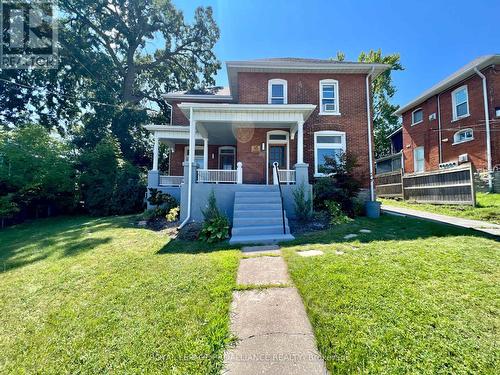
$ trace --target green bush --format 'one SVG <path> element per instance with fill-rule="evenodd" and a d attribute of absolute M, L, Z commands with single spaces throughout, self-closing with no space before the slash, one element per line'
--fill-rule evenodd
<path fill-rule="evenodd" d="M 218 242 L 227 239 L 229 236 L 229 230 L 230 226 L 229 221 L 226 217 L 221 215 L 204 222 L 203 226 L 200 233 L 199 239 L 206 242 L 211 243 Z"/>
<path fill-rule="evenodd" d="M 326 200 L 325 205 L 328 211 L 330 218 L 330 224 L 335 225 L 344 224 L 349 222 L 352 221 L 342 210 L 340 204 L 334 201 L 327 201 Z"/>
<path fill-rule="evenodd" d="M 360 190 L 361 186 L 360 182 L 355 178 L 353 173 L 357 163 L 357 158 L 352 154 L 343 153 L 338 158 L 325 157 L 325 163 L 321 171 L 329 176 L 317 179 L 313 187 L 314 195 L 314 209 L 321 210 L 327 208 L 325 201 L 334 201 L 339 203 L 343 211 L 350 216 L 354 216 L 355 212 L 354 201 Z"/>
<path fill-rule="evenodd" d="M 159 190 L 155 188 L 149 188 L 149 194 L 148 201 L 151 205 L 164 208 L 165 212 L 167 213 L 174 207 L 178 206 L 177 200 L 168 193 L 164 193 Z M 161 215 L 164 216 L 166 215 Z"/>
<path fill-rule="evenodd" d="M 229 237 L 229 232 L 230 224 L 228 219 L 225 215 L 221 214 L 218 208 L 214 191 L 212 190 L 208 198 L 207 206 L 202 212 L 204 218 L 204 222 L 200 234 L 199 239 L 203 241 L 211 243 L 221 241 Z"/>
<path fill-rule="evenodd" d="M 307 194 L 304 184 L 300 184 L 300 185 L 293 189 L 292 192 L 293 196 L 296 216 L 299 221 L 306 221 L 310 219 L 312 214 L 312 203 L 310 198 Z"/>
<path fill-rule="evenodd" d="M 170 209 L 166 216 L 166 220 L 169 222 L 173 222 L 178 220 L 180 211 L 180 207 L 178 206 Z"/>

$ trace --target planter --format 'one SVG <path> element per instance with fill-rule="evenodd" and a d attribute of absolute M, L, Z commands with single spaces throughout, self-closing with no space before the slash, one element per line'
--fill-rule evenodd
<path fill-rule="evenodd" d="M 380 216 L 380 210 L 381 202 L 373 201 L 367 201 L 365 204 L 366 213 L 367 217 L 372 218 L 379 218 Z"/>

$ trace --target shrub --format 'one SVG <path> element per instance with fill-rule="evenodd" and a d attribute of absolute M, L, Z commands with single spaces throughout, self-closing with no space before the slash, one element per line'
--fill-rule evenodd
<path fill-rule="evenodd" d="M 225 215 L 221 214 L 218 209 L 215 194 L 213 189 L 208 198 L 207 207 L 202 212 L 204 217 L 204 221 L 203 226 L 200 233 L 199 239 L 203 241 L 211 243 L 224 240 L 229 237 L 229 228 L 230 226 L 229 221 Z"/>
<path fill-rule="evenodd" d="M 210 243 L 217 242 L 227 239 L 229 236 L 229 221 L 226 216 L 221 215 L 204 222 L 203 226 L 200 233 L 199 239 L 206 242 Z"/>
<path fill-rule="evenodd" d="M 178 206 L 176 207 L 171 208 L 166 216 L 166 220 L 169 222 L 173 222 L 178 220 L 180 211 L 180 207 Z"/>
<path fill-rule="evenodd" d="M 164 208 L 165 214 L 169 212 L 174 207 L 178 206 L 177 200 L 168 193 L 164 193 L 155 188 L 150 188 L 149 193 L 148 202 L 152 205 L 158 208 L 160 207 Z M 164 216 L 166 215 L 161 215 Z"/>
<path fill-rule="evenodd" d="M 321 171 L 329 176 L 318 179 L 314 186 L 314 207 L 317 209 L 324 209 L 326 205 L 325 202 L 331 200 L 338 202 L 344 212 L 353 217 L 355 213 L 354 206 L 354 200 L 360 190 L 361 186 L 360 182 L 353 175 L 354 170 L 357 165 L 357 159 L 355 155 L 347 153 L 343 153 L 338 158 L 325 157 L 325 163 Z"/>
<path fill-rule="evenodd" d="M 349 222 L 353 219 L 351 219 L 342 211 L 341 207 L 337 202 L 333 201 L 327 201 L 326 200 L 325 205 L 327 208 L 330 218 L 330 224 L 335 225 L 344 224 Z"/>
<path fill-rule="evenodd" d="M 294 201 L 295 210 L 298 221 L 307 221 L 311 216 L 312 212 L 311 208 L 312 204 L 310 197 L 306 195 L 306 190 L 304 184 L 301 184 L 292 190 Z"/>

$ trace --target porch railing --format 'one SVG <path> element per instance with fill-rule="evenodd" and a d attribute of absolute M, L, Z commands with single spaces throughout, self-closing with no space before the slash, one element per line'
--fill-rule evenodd
<path fill-rule="evenodd" d="M 197 183 L 225 183 L 242 184 L 242 163 L 238 161 L 237 165 L 237 169 L 233 170 L 215 169 L 197 169 Z"/>
<path fill-rule="evenodd" d="M 273 182 L 275 185 L 278 184 L 278 181 L 279 180 L 280 185 L 281 184 L 294 184 L 296 181 L 296 171 L 294 170 L 287 170 L 277 169 L 279 179 L 276 181 L 276 177 L 274 173 L 273 174 Z"/>
<path fill-rule="evenodd" d="M 159 186 L 178 186 L 183 183 L 184 179 L 184 176 L 174 176 L 164 175 L 160 175 L 159 178 Z"/>

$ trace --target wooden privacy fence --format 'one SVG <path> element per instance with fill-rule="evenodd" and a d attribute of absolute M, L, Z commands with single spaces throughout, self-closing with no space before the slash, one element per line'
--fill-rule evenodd
<path fill-rule="evenodd" d="M 391 198 L 401 198 L 419 203 L 446 204 L 464 204 L 475 205 L 475 196 L 473 172 L 472 165 L 468 163 L 458 167 L 428 172 L 411 174 L 403 174 L 401 170 L 397 171 L 380 174 L 375 176 L 376 190 L 377 196 Z"/>
<path fill-rule="evenodd" d="M 402 182 L 402 170 L 400 169 L 396 171 L 378 174 L 375 176 L 376 192 L 377 197 L 385 197 L 390 198 L 403 197 Z"/>
<path fill-rule="evenodd" d="M 403 199 L 410 200 L 420 203 L 447 204 L 466 204 L 475 205 L 475 199 L 474 182 L 472 165 L 469 163 L 453 168 L 408 175 L 404 175 L 402 180 L 403 188 Z"/>

